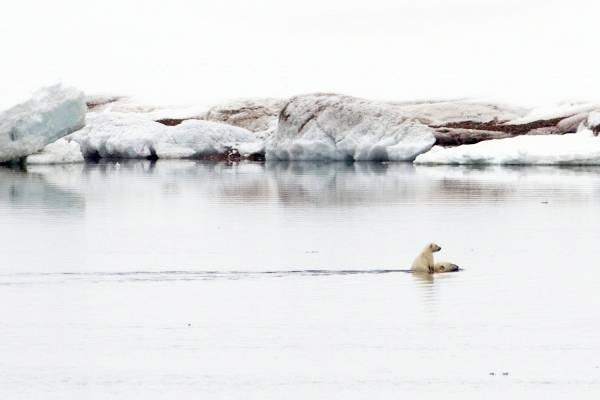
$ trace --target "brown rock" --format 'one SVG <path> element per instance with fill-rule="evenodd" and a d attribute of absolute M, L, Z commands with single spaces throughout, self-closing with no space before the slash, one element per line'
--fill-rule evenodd
<path fill-rule="evenodd" d="M 445 146 L 453 146 L 465 144 L 473 144 L 484 140 L 499 139 L 517 136 L 527 134 L 537 135 L 546 134 L 561 134 L 576 131 L 572 129 L 574 124 L 573 120 L 560 124 L 564 120 L 572 118 L 573 116 L 564 117 L 545 120 L 540 120 L 522 124 L 509 124 L 498 121 L 482 122 L 466 121 L 449 123 L 442 125 L 436 125 L 430 126 L 435 129 L 436 145 Z"/>

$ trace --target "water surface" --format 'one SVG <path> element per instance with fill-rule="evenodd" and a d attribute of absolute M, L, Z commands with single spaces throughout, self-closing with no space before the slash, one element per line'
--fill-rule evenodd
<path fill-rule="evenodd" d="M 110 398 L 389 398 L 404 395 L 423 398 L 541 397 L 550 398 L 596 398 L 600 390 L 600 273 L 594 264 L 600 221 L 600 168 L 524 168 L 415 167 L 407 164 L 206 164 L 191 162 L 135 162 L 89 165 L 41 166 L 22 171 L 0 168 L 0 301 L 3 305 L 0 323 L 0 396 L 19 399 Z M 430 240 L 444 247 L 438 258 L 460 264 L 465 271 L 432 277 L 405 273 L 417 252 Z"/>

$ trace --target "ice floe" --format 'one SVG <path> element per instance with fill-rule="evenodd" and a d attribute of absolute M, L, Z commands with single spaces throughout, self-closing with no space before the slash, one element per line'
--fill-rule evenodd
<path fill-rule="evenodd" d="M 419 154 L 429 150 L 435 141 L 432 130 L 427 126 L 409 119 L 394 106 L 347 96 L 328 94 L 315 94 L 294 97 L 285 105 L 280 114 L 276 132 L 266 141 L 266 160 L 374 160 L 411 161 Z"/>
<path fill-rule="evenodd" d="M 0 162 L 4 162 L 19 159 L 39 151 L 47 145 L 83 126 L 87 108 L 85 102 L 83 93 L 79 90 L 61 85 L 55 85 L 41 89 L 34 93 L 31 99 L 4 111 L 0 112 Z"/>

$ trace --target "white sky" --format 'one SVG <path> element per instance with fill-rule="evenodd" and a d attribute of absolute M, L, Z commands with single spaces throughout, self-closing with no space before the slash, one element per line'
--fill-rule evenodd
<path fill-rule="evenodd" d="M 563 100 L 600 98 L 600 2 L 589 0 L 403 0 L 389 1 L 299 0 L 291 2 L 282 0 L 146 1 L 108 0 L 96 1 L 74 0 L 33 1 L 15 0 L 0 6 L 0 103 L 13 95 L 59 81 L 78 86 L 87 92 L 128 94 L 162 103 L 213 103 L 227 98 L 265 96 L 282 96 L 315 91 L 339 92 L 363 97 L 396 100 L 457 97 L 486 97 L 523 104 L 552 102 Z"/>

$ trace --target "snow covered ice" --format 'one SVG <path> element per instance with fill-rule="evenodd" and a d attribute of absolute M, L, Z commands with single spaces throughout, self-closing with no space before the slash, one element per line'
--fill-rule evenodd
<path fill-rule="evenodd" d="M 210 107 L 198 105 L 182 107 L 168 107 L 146 104 L 132 98 L 117 96 L 84 96 L 80 91 L 57 85 L 38 91 L 31 100 L 0 113 L 0 162 L 26 158 L 29 164 L 75 163 L 91 159 L 160 159 L 189 158 L 223 160 L 242 159 L 344 161 L 412 161 L 427 164 L 598 164 L 598 141 L 593 137 L 600 131 L 600 114 L 597 103 L 570 103 L 534 108 L 525 108 L 478 100 L 419 101 L 415 102 L 380 102 L 336 94 L 307 94 L 286 99 L 243 99 L 226 102 Z M 579 130 L 579 134 L 560 135 Z M 86 100 L 90 108 L 86 115 Z M 449 147 L 466 143 L 476 144 Z"/>
<path fill-rule="evenodd" d="M 176 126 L 167 126 L 139 115 L 109 112 L 89 114 L 86 127 L 73 135 L 73 140 L 80 144 L 82 152 L 86 158 L 151 158 L 155 157 L 160 159 L 181 158 L 200 158 L 206 156 L 223 154 L 231 149 L 235 149 L 243 156 L 262 151 L 263 145 L 251 131 L 229 125 L 199 120 L 187 120 Z"/>
<path fill-rule="evenodd" d="M 586 129 L 574 134 L 556 135 L 527 135 L 504 139 L 484 141 L 476 144 L 445 148 L 438 146 L 433 147 L 429 152 L 419 155 L 414 162 L 418 164 L 493 164 L 516 165 L 600 165 L 600 139 L 589 130 Z"/>
<path fill-rule="evenodd" d="M 41 152 L 30 155 L 27 157 L 26 162 L 28 165 L 35 164 L 63 164 L 85 162 L 79 144 L 73 140 L 67 137 L 68 138 L 62 138 L 46 146 Z"/>
<path fill-rule="evenodd" d="M 81 128 L 84 124 L 85 114 L 87 110 L 83 93 L 77 89 L 56 85 L 41 89 L 34 93 L 31 99 L 4 111 L 0 112 L 0 162 L 16 160 L 39 151 L 45 146 L 68 134 Z"/>
<path fill-rule="evenodd" d="M 286 104 L 281 112 L 277 129 L 266 145 L 266 160 L 374 160 L 411 161 L 419 154 L 428 150 L 434 145 L 435 139 L 431 129 L 423 124 L 411 120 L 393 106 L 342 95 L 316 94 L 294 97 Z"/>
<path fill-rule="evenodd" d="M 595 112 L 590 112 L 587 118 L 586 125 L 589 129 L 591 129 L 594 133 L 598 133 L 600 130 L 600 111 L 593 111 Z"/>

